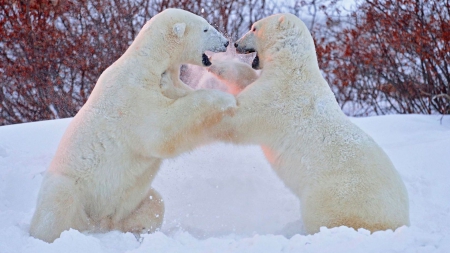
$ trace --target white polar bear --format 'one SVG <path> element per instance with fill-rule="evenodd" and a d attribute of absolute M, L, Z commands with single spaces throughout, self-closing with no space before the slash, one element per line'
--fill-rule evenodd
<path fill-rule="evenodd" d="M 202 18 L 183 10 L 169 9 L 153 17 L 142 29 L 128 50 L 113 64 L 103 72 L 88 100 L 74 118 L 63 136 L 56 153 L 44 177 L 37 201 L 37 206 L 31 222 L 30 234 L 49 243 L 58 238 L 61 232 L 70 228 L 82 231 L 104 231 L 113 230 L 128 231 L 136 233 L 153 231 L 161 226 L 164 213 L 164 206 L 160 195 L 150 185 L 158 171 L 162 160 L 192 149 L 203 143 L 202 132 L 210 126 L 219 122 L 224 115 L 233 111 L 237 105 L 233 95 L 213 90 L 202 90 L 194 91 L 185 88 L 183 83 L 176 83 L 183 91 L 183 96 L 176 100 L 165 97 L 163 93 L 171 94 L 180 88 L 167 83 L 160 87 L 162 73 L 177 75 L 176 65 L 187 63 L 209 66 L 210 62 L 205 56 L 204 51 L 225 51 L 229 42 Z"/>
<path fill-rule="evenodd" d="M 341 111 L 330 88 L 321 75 L 318 65 L 313 39 L 303 22 L 292 14 L 278 14 L 261 20 L 255 23 L 250 31 L 237 41 L 236 45 L 238 52 L 257 52 L 253 66 L 262 69 L 261 76 L 237 95 L 238 108 L 233 117 L 225 117 L 214 129 L 215 138 L 242 144 L 260 144 L 273 168 L 286 185 L 300 198 L 302 217 L 306 232 L 313 233 L 318 232 L 321 226 L 334 227 L 343 225 L 357 229 L 364 228 L 372 231 L 392 229 L 409 224 L 409 203 L 406 189 L 399 175 L 388 157 L 373 139 L 352 123 Z"/>

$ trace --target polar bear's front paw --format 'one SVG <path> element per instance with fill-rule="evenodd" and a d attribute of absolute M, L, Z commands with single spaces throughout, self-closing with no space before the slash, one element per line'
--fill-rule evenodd
<path fill-rule="evenodd" d="M 181 82 L 178 78 L 174 79 L 172 75 L 168 70 L 161 75 L 160 85 L 162 94 L 167 97 L 171 99 L 177 99 L 186 96 L 190 91 L 191 90 L 180 88 L 179 89 L 180 84 L 176 82 Z M 181 84 L 184 85 L 186 84 Z"/>
<path fill-rule="evenodd" d="M 210 90 L 212 94 L 212 100 L 213 104 L 212 106 L 221 112 L 227 115 L 233 115 L 237 107 L 237 103 L 236 99 L 233 95 L 217 90 Z"/>
<path fill-rule="evenodd" d="M 169 74 L 166 70 L 161 76 L 160 85 L 162 87 L 167 87 L 172 85 L 173 83 L 172 78 L 171 80 L 170 72 Z"/>
<path fill-rule="evenodd" d="M 170 98 L 173 96 L 173 80 L 171 79 L 170 72 L 169 74 L 166 70 L 161 76 L 160 85 L 162 94 Z"/>
<path fill-rule="evenodd" d="M 210 89 L 212 90 L 197 90 L 196 92 L 202 101 L 202 106 L 206 106 L 212 113 L 218 112 L 222 114 L 233 116 L 237 106 L 237 102 L 234 96 L 228 93 L 223 92 L 218 90 Z"/>

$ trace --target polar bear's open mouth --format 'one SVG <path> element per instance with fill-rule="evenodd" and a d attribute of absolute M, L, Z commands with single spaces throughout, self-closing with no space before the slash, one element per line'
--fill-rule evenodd
<path fill-rule="evenodd" d="M 256 54 L 252 62 L 252 68 L 256 70 L 260 69 L 260 62 L 259 58 L 258 53 L 256 50 L 252 49 L 248 49 L 244 52 L 247 53 L 256 53 Z"/>
<path fill-rule="evenodd" d="M 207 67 L 211 65 L 212 64 L 208 56 L 204 53 L 202 55 L 202 61 L 203 65 Z"/>
<path fill-rule="evenodd" d="M 252 62 L 252 68 L 256 70 L 260 69 L 260 62 L 259 58 L 258 53 L 255 49 L 252 48 L 248 49 L 247 48 L 241 49 L 238 47 L 237 46 L 237 51 L 238 53 L 247 54 L 252 53 L 256 53 L 255 57 Z"/>
<path fill-rule="evenodd" d="M 252 68 L 256 70 L 260 69 L 260 63 L 258 54 L 256 51 L 256 55 L 252 62 Z"/>

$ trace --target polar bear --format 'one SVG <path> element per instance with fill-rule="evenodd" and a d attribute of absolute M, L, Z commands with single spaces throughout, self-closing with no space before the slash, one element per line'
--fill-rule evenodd
<path fill-rule="evenodd" d="M 313 40 L 304 23 L 292 14 L 278 14 L 263 19 L 255 23 L 249 32 L 234 44 L 240 53 L 256 52 L 253 68 L 262 69 L 261 77 L 250 84 L 237 95 L 238 108 L 233 117 L 225 117 L 218 125 L 214 126 L 212 134 L 214 138 L 239 144 L 259 144 L 276 173 L 301 201 L 301 215 L 307 233 L 317 233 L 322 225 L 329 228 L 344 225 L 355 229 L 362 228 L 372 231 L 394 229 L 404 225 L 409 225 L 409 201 L 405 186 L 389 158 L 373 139 L 355 125 L 342 113 L 329 86 L 323 78 L 319 69 Z"/>
<path fill-rule="evenodd" d="M 214 90 L 191 90 L 176 82 L 159 85 L 163 74 L 176 75 L 179 64 L 187 63 L 207 66 L 211 64 L 203 52 L 208 51 L 225 51 L 229 42 L 202 18 L 186 11 L 174 9 L 168 9 L 153 17 L 142 29 L 132 44 L 120 58 L 102 73 L 88 100 L 71 122 L 63 136 L 56 153 L 44 177 L 38 197 L 36 209 L 30 225 L 30 234 L 49 243 L 58 238 L 61 232 L 70 228 L 82 231 L 92 231 L 99 232 L 113 230 L 127 231 L 136 233 L 153 231 L 161 227 L 164 213 L 164 206 L 160 195 L 150 186 L 157 173 L 163 159 L 172 157 L 194 148 L 203 142 L 202 131 L 220 121 L 222 117 L 236 108 L 236 99 L 230 94 Z M 180 88 L 183 92 L 176 101 L 164 95 L 177 93 Z"/>

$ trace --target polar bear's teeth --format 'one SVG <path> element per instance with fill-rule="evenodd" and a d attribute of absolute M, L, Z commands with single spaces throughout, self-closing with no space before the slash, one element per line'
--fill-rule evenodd
<path fill-rule="evenodd" d="M 210 66 L 212 64 L 207 55 L 203 53 L 202 56 L 202 62 L 204 66 Z"/>

